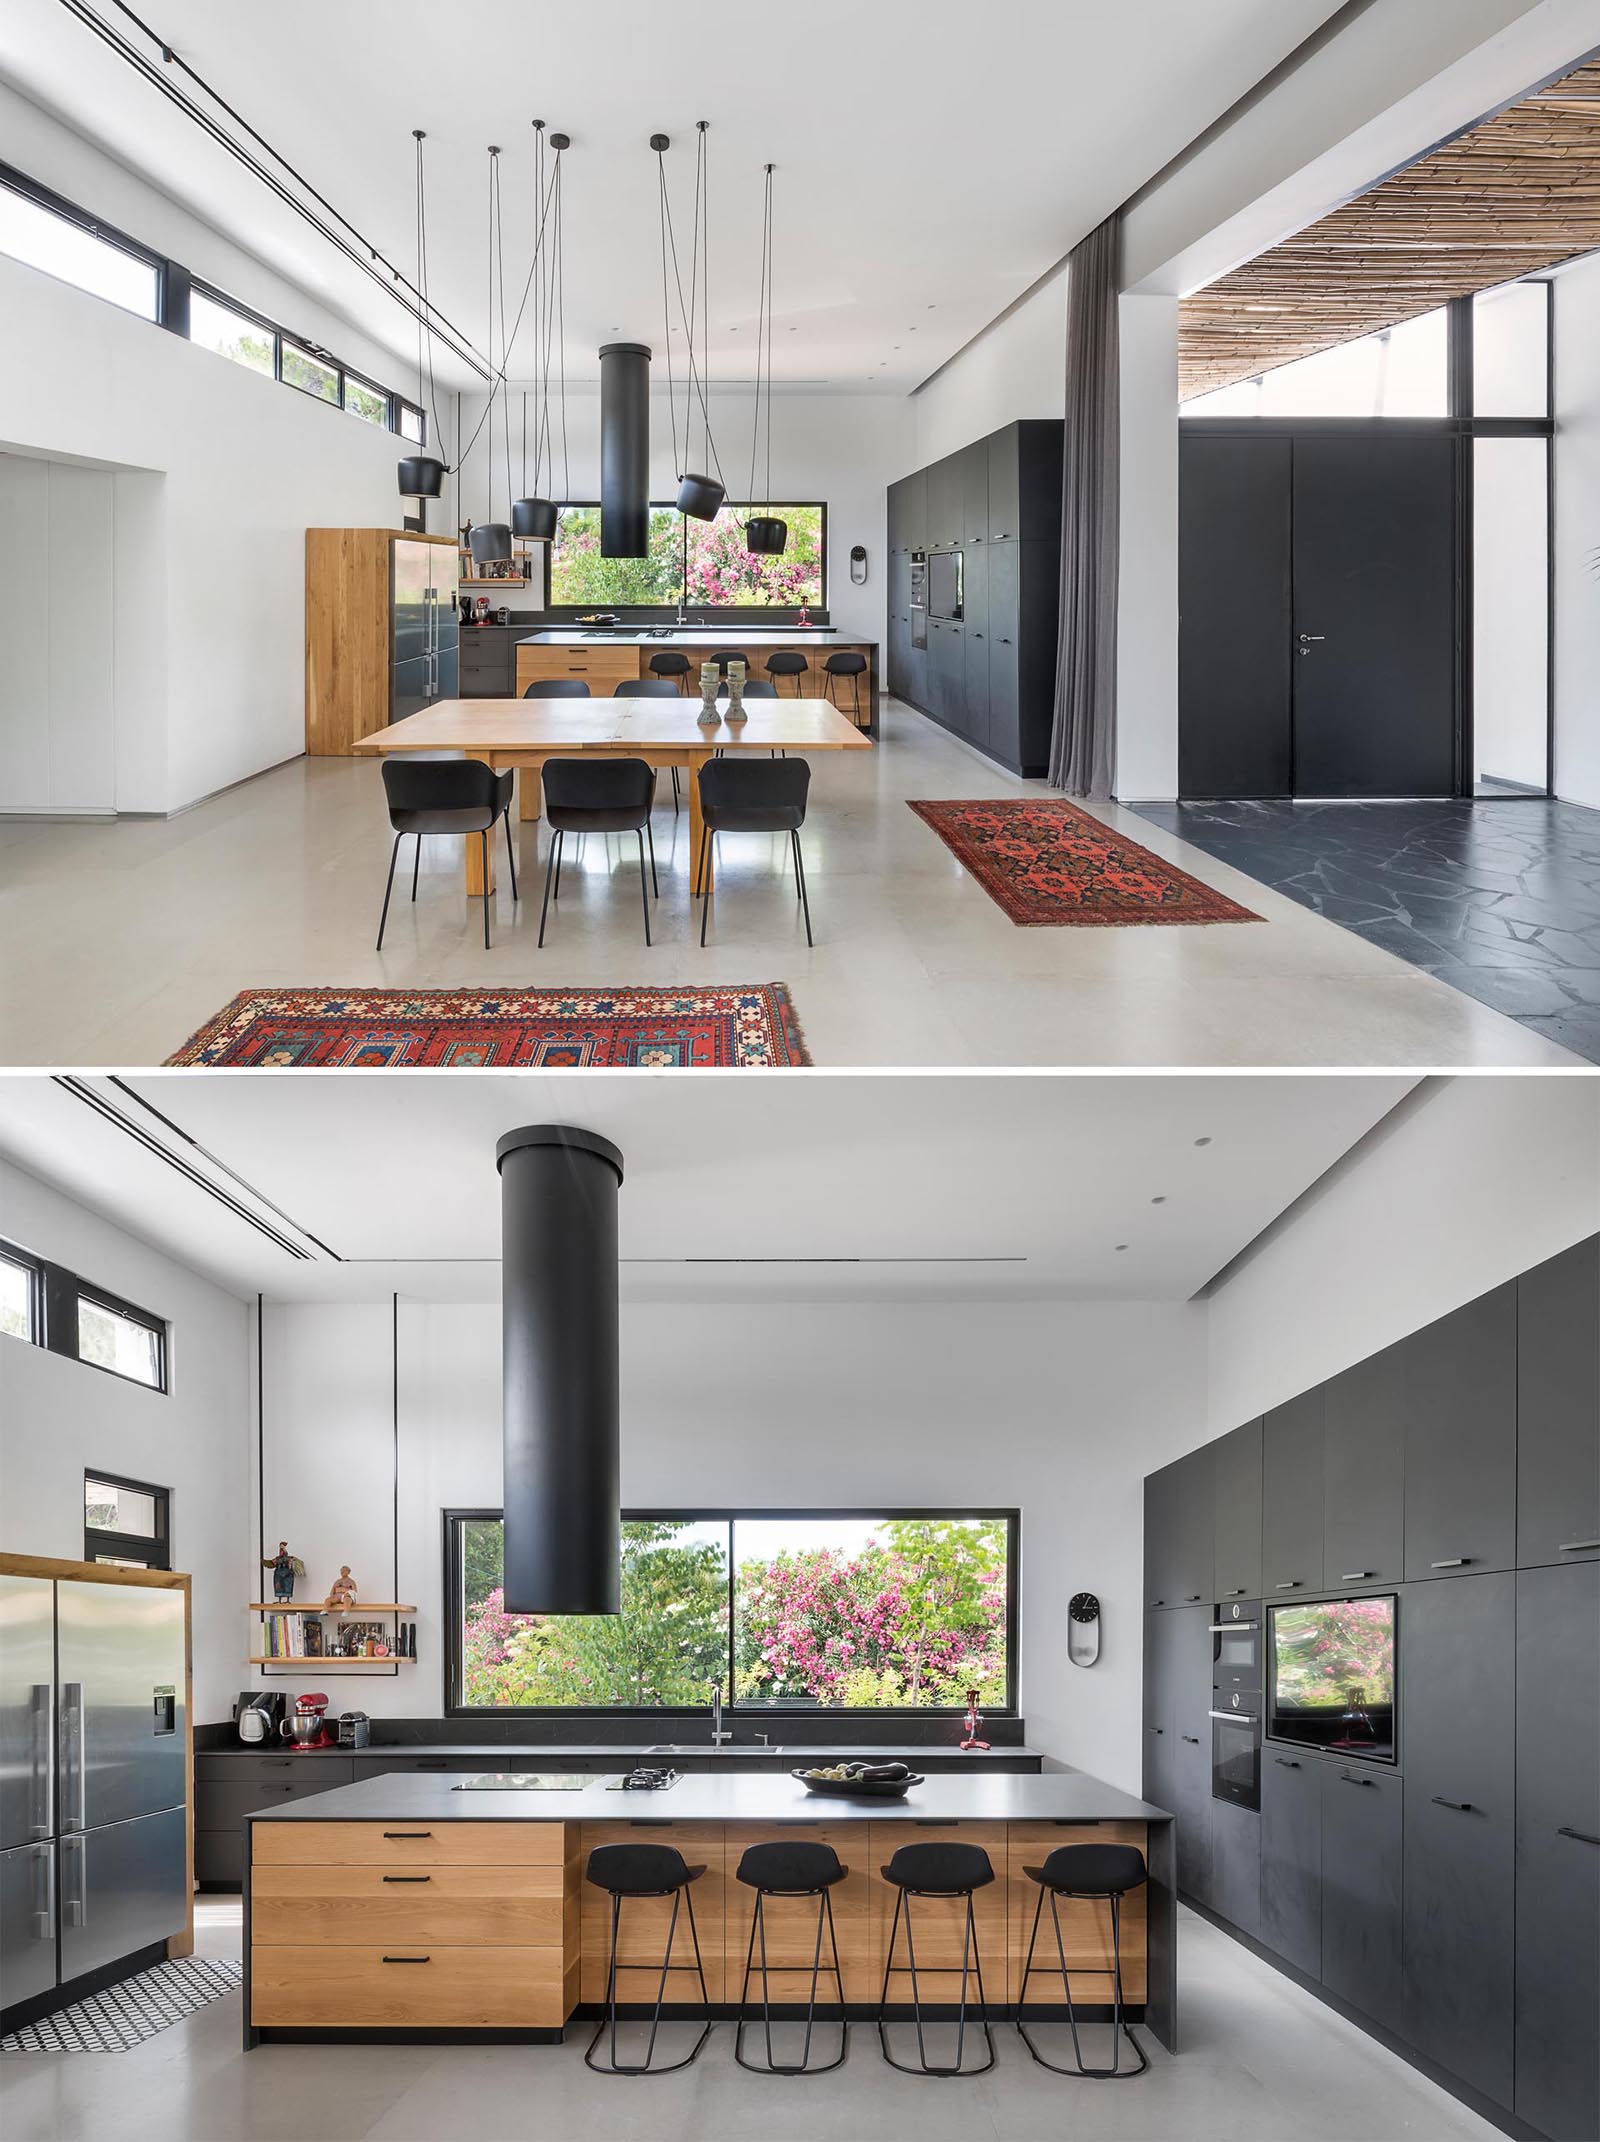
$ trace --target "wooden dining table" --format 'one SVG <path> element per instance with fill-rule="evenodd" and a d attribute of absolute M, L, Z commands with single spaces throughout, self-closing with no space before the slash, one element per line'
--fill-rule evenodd
<path fill-rule="evenodd" d="M 691 882 L 694 894 L 710 888 L 713 874 L 711 843 L 704 843 L 697 770 L 720 752 L 766 754 L 777 749 L 807 756 L 821 751 L 872 750 L 871 739 L 827 700 L 811 696 L 749 701 L 744 723 L 701 725 L 699 699 L 648 696 L 636 698 L 522 700 L 502 698 L 444 699 L 355 743 L 354 751 L 371 755 L 456 753 L 517 771 L 520 818 L 531 822 L 541 816 L 543 764 L 549 759 L 585 756 L 642 758 L 655 769 L 677 767 L 688 770 Z M 494 891 L 494 847 L 469 838 L 464 843 L 467 893 L 476 897 Z M 487 880 L 483 852 L 488 847 Z"/>

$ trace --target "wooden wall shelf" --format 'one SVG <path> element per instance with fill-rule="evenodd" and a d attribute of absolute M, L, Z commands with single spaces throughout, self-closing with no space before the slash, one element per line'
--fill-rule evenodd
<path fill-rule="evenodd" d="M 376 1601 L 360 1601 L 348 1607 L 330 1607 L 324 1604 L 290 1601 L 286 1602 L 250 1602 L 246 1611 L 264 1613 L 334 1614 L 353 1619 L 374 1613 L 413 1615 L 420 1611 L 415 1605 Z"/>

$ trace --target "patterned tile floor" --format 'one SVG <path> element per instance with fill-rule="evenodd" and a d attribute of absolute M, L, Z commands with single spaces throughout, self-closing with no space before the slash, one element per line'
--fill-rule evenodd
<path fill-rule="evenodd" d="M 1473 803 L 1313 803 L 1229 801 L 1137 807 L 1139 815 L 1568 1049 L 1600 1064 L 1600 812 L 1543 798 Z"/>

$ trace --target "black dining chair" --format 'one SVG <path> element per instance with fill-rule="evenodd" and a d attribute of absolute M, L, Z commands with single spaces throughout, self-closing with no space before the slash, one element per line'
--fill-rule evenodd
<path fill-rule="evenodd" d="M 771 678 L 792 677 L 795 681 L 792 689 L 797 697 L 800 692 L 799 678 L 809 672 L 808 658 L 802 652 L 781 650 L 769 656 L 765 666 Z"/>
<path fill-rule="evenodd" d="M 658 895 L 650 817 L 654 796 L 655 771 L 641 758 L 596 758 L 548 759 L 543 768 L 545 817 L 551 832 L 538 942 L 542 947 L 552 894 L 558 902 L 560 866 L 566 832 L 635 832 L 638 839 L 646 945 L 651 945 L 649 903 L 652 891 Z M 649 845 L 649 884 L 645 882 L 646 841 Z"/>
<path fill-rule="evenodd" d="M 690 658 L 684 653 L 671 650 L 663 650 L 652 653 L 649 658 L 648 667 L 653 677 L 673 680 L 673 689 L 681 694 L 688 689 L 687 680 L 691 671 Z"/>
<path fill-rule="evenodd" d="M 479 836 L 484 884 L 484 943 L 490 947 L 489 836 L 495 821 L 504 819 L 514 902 L 518 900 L 514 846 L 509 816 L 513 790 L 512 770 L 499 771 L 475 759 L 437 759 L 394 756 L 382 761 L 382 775 L 394 837 L 376 947 L 382 949 L 400 840 L 408 834 L 416 837 L 412 897 L 416 901 L 422 837 L 440 834 Z"/>
<path fill-rule="evenodd" d="M 698 776 L 703 825 L 698 871 L 703 889 L 700 943 L 705 945 L 710 891 L 704 873 L 710 842 L 718 832 L 787 832 L 790 838 L 799 899 L 803 908 L 808 946 L 814 944 L 799 831 L 805 820 L 811 767 L 805 759 L 764 761 L 736 755 L 711 760 L 702 765 Z"/>
<path fill-rule="evenodd" d="M 651 676 L 619 681 L 613 688 L 613 696 L 621 698 L 644 697 L 682 697 L 678 687 L 671 677 Z M 675 816 L 680 808 L 680 782 L 679 767 L 673 766 L 668 769 L 670 773 Z"/>
<path fill-rule="evenodd" d="M 545 699 L 591 697 L 589 684 L 581 678 L 561 679 L 538 679 L 529 684 L 522 693 L 524 699 L 540 698 Z"/>
<path fill-rule="evenodd" d="M 837 690 L 841 680 L 849 678 L 852 689 L 852 718 L 859 721 L 860 711 L 860 682 L 868 667 L 867 658 L 858 652 L 844 651 L 831 654 L 824 663 L 825 695 L 833 705 L 838 706 Z"/>

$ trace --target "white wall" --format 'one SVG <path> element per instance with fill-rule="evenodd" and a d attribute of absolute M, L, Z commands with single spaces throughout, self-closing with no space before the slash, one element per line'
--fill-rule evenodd
<path fill-rule="evenodd" d="M 1178 792 L 1178 301 L 1160 296 L 1123 296 L 1119 306 L 1121 412 L 1121 495 L 1115 796 L 1128 801 L 1168 800 Z"/>
<path fill-rule="evenodd" d="M 1473 444 L 1473 732 L 1476 775 L 1544 790 L 1548 753 L 1547 719 L 1551 610 L 1549 572 L 1547 454 L 1543 442 L 1524 439 L 1480 439 Z"/>
<path fill-rule="evenodd" d="M 1554 449 L 1555 507 L 1555 793 L 1570 801 L 1600 809 L 1600 253 L 1555 278 L 1556 435 Z"/>
<path fill-rule="evenodd" d="M 835 625 L 881 642 L 887 630 L 886 490 L 889 483 L 916 465 L 913 415 L 906 399 L 894 395 L 790 391 L 779 388 L 773 397 L 771 482 L 773 501 L 824 499 L 828 504 L 829 605 Z M 599 497 L 599 387 L 568 383 L 567 456 L 562 455 L 556 411 L 550 417 L 558 438 L 551 496 L 594 499 Z M 712 427 L 730 497 L 743 499 L 750 480 L 753 409 L 749 387 L 717 385 L 711 397 Z M 491 466 L 495 515 L 506 518 L 506 456 L 499 407 L 463 464 L 460 480 L 461 515 L 480 522 L 488 518 Z M 653 380 L 650 415 L 651 496 L 670 501 L 676 491 L 669 406 L 663 383 Z M 514 381 L 510 391 L 512 497 L 522 495 L 522 387 Z M 462 437 L 470 440 L 483 412 L 483 396 L 461 396 Z M 857 542 L 868 550 L 868 579 L 860 588 L 849 580 L 849 550 Z M 537 590 L 511 590 L 507 598 L 513 609 L 538 601 Z M 689 464 L 698 469 L 704 457 L 697 413 Z M 756 490 L 764 495 L 766 458 L 764 412 Z M 676 404 L 680 440 L 683 426 L 682 381 Z M 530 442 L 527 480 L 533 484 L 533 462 Z M 535 418 L 529 392 L 530 441 Z"/>
<path fill-rule="evenodd" d="M 1581 1074 L 1540 1079 L 1470 1075 L 1432 1082 L 1310 1195 L 1293 1217 L 1214 1292 L 1209 1302 L 1208 1436 L 1227 1430 L 1368 1357 L 1600 1228 L 1600 1079 Z"/>
<path fill-rule="evenodd" d="M 631 1505 L 1015 1505 L 1022 1509 L 1021 1698 L 1032 1743 L 1131 1788 L 1139 1781 L 1142 1475 L 1203 1435 L 1204 1311 L 1177 1305 L 907 1307 L 869 1302 L 839 1307 L 625 1308 L 623 1322 L 623 1497 Z M 265 1336 L 266 1545 L 285 1534 L 308 1563 L 310 1595 L 348 1561 L 367 1594 L 418 1603 L 420 1664 L 379 1679 L 339 1671 L 347 1702 L 380 1716 L 441 1714 L 441 1509 L 501 1503 L 499 1309 L 401 1302 L 400 1557 L 393 1568 L 390 1308 L 269 1307 Z M 1065 1601 L 1083 1587 L 1105 1601 L 1105 1650 L 1094 1672 L 1072 1670 L 1064 1659 Z M 773 1372 L 781 1361 L 805 1364 L 797 1376 Z"/>
<path fill-rule="evenodd" d="M 96 1467 L 171 1489 L 172 1567 L 193 1574 L 195 1720 L 225 1719 L 239 1687 L 245 1685 L 242 1604 L 258 1593 L 241 1589 L 241 1548 L 250 1521 L 247 1488 L 249 1400 L 246 1305 L 8 1163 L 0 1163 L 0 1203 L 7 1237 L 171 1321 L 170 1392 L 162 1394 L 9 1336 L 0 1336 L 0 1549 L 81 1561 L 83 1553 L 83 1474 Z"/>
<path fill-rule="evenodd" d="M 1022 418 L 1060 418 L 1064 413 L 1068 272 L 1064 264 L 1015 308 L 985 330 L 912 396 L 916 424 L 915 455 L 910 468 L 922 467 Z"/>
<path fill-rule="evenodd" d="M 10 682 L 0 699 L 0 794 L 10 809 L 111 812 L 115 801 L 114 568 L 115 477 L 109 472 L 0 454 L 0 634 L 10 652 Z"/>

